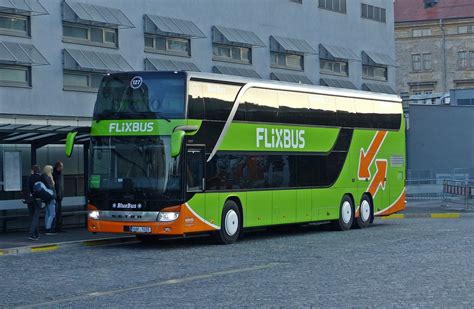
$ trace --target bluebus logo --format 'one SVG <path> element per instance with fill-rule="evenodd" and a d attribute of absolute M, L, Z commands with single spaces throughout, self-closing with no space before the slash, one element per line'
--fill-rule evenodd
<path fill-rule="evenodd" d="M 119 203 L 113 203 L 112 206 L 113 209 L 140 209 L 142 208 L 142 204 L 140 203 L 123 203 L 117 202 Z"/>
<path fill-rule="evenodd" d="M 152 122 L 124 122 L 118 123 L 114 122 L 109 124 L 109 133 L 148 133 L 153 132 L 154 128 L 154 123 Z"/>
<path fill-rule="evenodd" d="M 281 149 L 302 149 L 306 146 L 305 139 L 305 130 L 289 129 L 282 129 L 274 128 L 270 129 L 264 128 L 256 128 L 256 148 Z"/>
<path fill-rule="evenodd" d="M 143 82 L 143 78 L 140 76 L 136 76 L 132 78 L 130 82 L 130 86 L 132 89 L 136 89 L 140 88 Z"/>

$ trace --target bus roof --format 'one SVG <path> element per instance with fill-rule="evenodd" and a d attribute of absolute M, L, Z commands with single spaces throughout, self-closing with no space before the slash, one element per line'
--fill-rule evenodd
<path fill-rule="evenodd" d="M 397 103 L 401 103 L 402 101 L 400 97 L 396 95 L 358 90 L 331 87 L 315 85 L 310 85 L 293 83 L 270 80 L 250 78 L 223 74 L 198 72 L 179 72 L 184 73 L 190 78 L 209 80 L 220 82 L 243 84 L 252 83 L 257 83 L 262 87 L 268 86 L 274 88 L 282 88 L 282 90 L 298 91 L 318 94 L 348 97 L 373 100 L 386 101 Z M 162 71 L 136 71 L 134 72 L 128 72 L 112 73 L 111 75 L 131 74 L 150 73 L 166 74 L 173 73 L 172 71 L 168 72 Z"/>
<path fill-rule="evenodd" d="M 399 96 L 390 94 L 369 92 L 367 91 L 338 88 L 324 86 L 300 84 L 294 83 L 260 79 L 250 78 L 220 74 L 213 73 L 193 72 L 187 72 L 189 78 L 205 79 L 226 82 L 230 82 L 246 84 L 246 83 L 253 82 L 260 84 L 265 84 L 271 87 L 276 87 L 281 86 L 287 90 L 291 87 L 291 90 L 318 94 L 340 96 L 374 100 L 387 101 L 401 103 L 402 101 Z"/>

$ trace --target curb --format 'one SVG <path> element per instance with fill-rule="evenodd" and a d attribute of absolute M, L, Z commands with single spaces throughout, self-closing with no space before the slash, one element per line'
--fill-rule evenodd
<path fill-rule="evenodd" d="M 385 217 L 381 217 L 382 220 L 405 219 L 421 218 L 442 219 L 449 219 L 470 218 L 474 218 L 474 213 L 409 213 L 405 214 L 393 214 Z"/>
<path fill-rule="evenodd" d="M 15 255 L 29 253 L 49 252 L 67 248 L 84 247 L 105 246 L 103 245 L 122 244 L 136 242 L 136 238 L 133 236 L 126 236 L 128 237 L 109 238 L 105 238 L 90 240 L 83 240 L 66 242 L 58 243 L 47 244 L 35 246 L 29 246 L 12 248 L 4 249 L 0 249 L 0 256 Z"/>

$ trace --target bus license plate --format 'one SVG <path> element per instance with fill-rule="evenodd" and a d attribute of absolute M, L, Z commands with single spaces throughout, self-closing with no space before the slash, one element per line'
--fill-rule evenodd
<path fill-rule="evenodd" d="M 130 226 L 129 231 L 133 233 L 151 233 L 151 227 L 137 226 Z"/>

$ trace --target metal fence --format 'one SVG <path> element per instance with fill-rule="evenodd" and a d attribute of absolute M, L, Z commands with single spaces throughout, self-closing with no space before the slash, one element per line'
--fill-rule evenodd
<path fill-rule="evenodd" d="M 462 208 L 466 210 L 474 210 L 474 179 L 464 180 L 460 181 L 456 180 L 445 180 L 443 183 L 443 206 L 448 207 L 453 207 Z"/>
<path fill-rule="evenodd" d="M 407 180 L 406 183 L 407 193 L 407 197 L 406 195 L 407 200 L 417 201 L 424 200 L 443 200 L 443 181 L 445 180 L 439 179 L 417 179 L 415 180 Z"/>
<path fill-rule="evenodd" d="M 436 172 L 432 170 L 415 170 L 411 169 L 407 170 L 407 200 L 412 201 L 421 201 L 428 200 L 439 201 L 444 205 L 450 207 L 456 207 L 471 208 L 474 203 L 471 193 L 474 193 L 474 189 L 470 189 L 474 186 L 474 168 L 454 168 L 452 171 L 445 173 Z"/>

